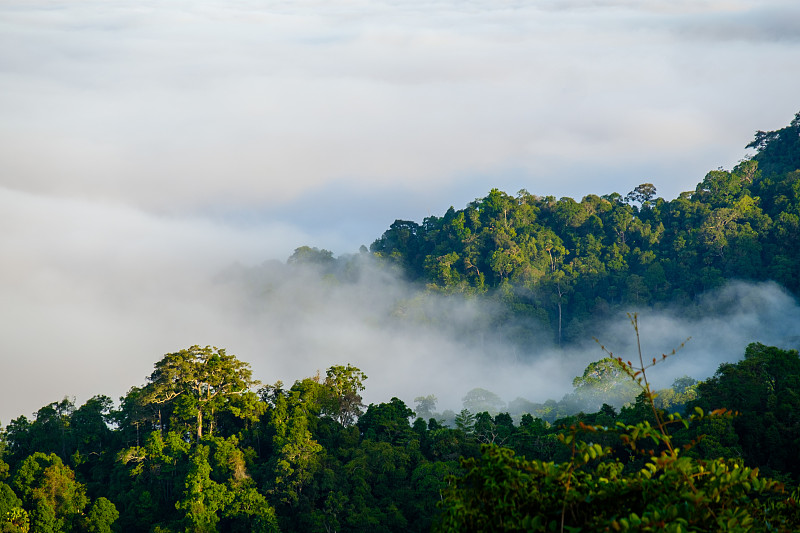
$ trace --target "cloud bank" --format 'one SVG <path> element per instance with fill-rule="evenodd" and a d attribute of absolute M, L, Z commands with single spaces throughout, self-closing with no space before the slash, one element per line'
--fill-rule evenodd
<path fill-rule="evenodd" d="M 387 187 L 412 195 L 434 194 L 436 206 L 463 199 L 468 201 L 496 185 L 561 196 L 627 191 L 643 181 L 654 182 L 668 199 L 694 186 L 710 167 L 735 165 L 755 130 L 781 126 L 796 112 L 796 69 L 789 68 L 798 54 L 798 8 L 791 2 L 481 2 L 215 2 L 104 2 L 84 0 L 67 4 L 39 0 L 0 4 L 0 82 L 5 96 L 0 104 L 0 161 L 4 162 L 0 186 L 34 193 L 97 198 L 160 212 L 197 212 L 207 208 L 258 209 L 302 203 L 304 195 L 332 183 L 374 190 L 376 202 Z"/>
<path fill-rule="evenodd" d="M 357 363 L 369 374 L 368 400 L 434 393 L 457 408 L 462 393 L 477 385 L 538 400 L 556 396 L 597 352 L 595 346 L 570 356 L 539 347 L 523 354 L 489 333 L 484 344 L 466 344 L 453 337 L 454 327 L 440 329 L 385 318 L 410 290 L 391 278 L 344 288 L 280 277 L 262 301 L 214 276 L 236 261 L 249 268 L 271 259 L 284 260 L 297 245 L 312 245 L 347 254 L 377 238 L 396 218 L 418 220 L 485 195 L 490 188 L 577 197 L 592 193 L 626 192 L 641 182 L 653 182 L 666 199 L 693 188 L 709 168 L 735 165 L 754 131 L 782 128 L 797 110 L 798 9 L 793 1 L 650 1 L 452 2 L 333 1 L 267 2 L 199 0 L 98 1 L 0 0 L 0 175 L 0 316 L 5 327 L 0 340 L 0 422 L 67 395 L 120 394 L 143 380 L 162 353 L 201 343 L 221 346 L 253 363 L 260 380 L 292 380 L 339 362 Z M 772 325 L 792 316 L 794 307 L 771 288 L 750 288 L 779 313 L 766 323 L 750 310 L 735 318 L 747 326 L 730 331 L 732 358 L 763 333 L 781 337 Z M 692 324 L 674 314 L 658 320 L 661 331 L 696 337 L 684 353 L 703 345 Z M 493 311 L 473 308 L 459 316 L 440 301 L 440 316 L 468 322 Z M 708 335 L 725 329 L 722 322 L 699 331 Z M 676 358 L 689 368 L 701 355 Z M 508 361 L 513 372 L 504 373 L 497 361 Z M 605 340 L 611 326 L 596 334 Z"/>
<path fill-rule="evenodd" d="M 81 403 L 96 393 L 118 398 L 131 386 L 143 384 L 154 363 L 166 353 L 198 344 L 222 347 L 253 365 L 255 377 L 265 383 L 292 382 L 337 364 L 353 363 L 368 374 L 366 402 L 382 402 L 396 396 L 413 405 L 413 398 L 434 393 L 440 400 L 438 408 L 459 411 L 464 394 L 476 386 L 495 391 L 507 402 L 519 397 L 538 402 L 561 398 L 589 362 L 605 356 L 591 338 L 595 337 L 616 354 L 632 360 L 635 336 L 623 313 L 585 325 L 586 344 L 559 349 L 550 344 L 551 334 L 524 323 L 534 336 L 524 343 L 510 342 L 511 329 L 494 326 L 499 309 L 489 300 L 428 294 L 359 254 L 343 258 L 335 278 L 283 262 L 295 244 L 309 237 L 282 226 L 240 227 L 200 219 L 157 217 L 138 211 L 104 207 L 76 200 L 70 203 L 7 191 L 0 207 L 0 223 L 19 231 L 0 235 L 0 245 L 10 252 L 0 266 L 4 297 L 0 303 L 0 317 L 7 328 L 2 340 L 3 371 L 0 375 L 0 422 L 31 414 L 40 407 L 67 395 Z M 645 356 L 660 356 L 691 336 L 688 346 L 652 373 L 657 386 L 667 386 L 674 377 L 688 374 L 700 379 L 712 375 L 719 363 L 740 359 L 748 342 L 757 341 L 794 349 L 800 345 L 800 307 L 778 286 L 734 283 L 704 298 L 692 309 L 639 310 Z M 283 250 L 282 256 L 262 262 L 266 250 Z"/>

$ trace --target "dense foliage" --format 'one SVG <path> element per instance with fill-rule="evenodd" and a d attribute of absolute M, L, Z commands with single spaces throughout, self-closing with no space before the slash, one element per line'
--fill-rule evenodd
<path fill-rule="evenodd" d="M 627 194 L 588 195 L 578 201 L 568 197 L 537 196 L 523 189 L 513 196 L 495 189 L 461 209 L 450 208 L 442 217 L 430 216 L 419 223 L 398 219 L 370 248 L 375 255 L 400 266 L 410 279 L 424 282 L 432 291 L 493 294 L 507 305 L 508 314 L 497 317 L 498 325 L 524 314 L 529 320 L 528 332 L 518 329 L 513 332 L 524 343 L 544 325 L 559 342 L 582 338 L 582 319 L 608 312 L 609 308 L 692 302 L 695 297 L 732 279 L 775 281 L 796 295 L 800 292 L 800 160 L 800 112 L 788 127 L 772 132 L 758 132 L 751 146 L 759 152 L 730 170 L 711 170 L 695 188 L 670 201 L 656 196 L 656 186 L 645 182 Z"/>
<path fill-rule="evenodd" d="M 751 343 L 740 362 L 723 364 L 714 376 L 700 383 L 686 375 L 664 391 L 650 391 L 641 354 L 638 368 L 607 353 L 573 380 L 574 392 L 538 405 L 519 398 L 507 405 L 492 391 L 476 388 L 464 395 L 461 413 L 438 413 L 434 394 L 417 398 L 414 410 L 398 398 L 367 406 L 361 401 L 367 375 L 352 365 L 333 365 L 322 375 L 264 386 L 253 377 L 249 364 L 222 349 L 195 346 L 162 356 L 142 386 L 133 386 L 119 402 L 98 394 L 79 406 L 67 397 L 9 422 L 0 433 L 0 532 L 141 532 L 406 531 L 627 530 L 797 530 L 800 526 L 795 487 L 800 479 L 800 359 L 797 352 Z M 775 132 L 758 132 L 752 146 L 758 153 L 729 171 L 711 171 L 695 189 L 670 202 L 657 197 L 653 184 L 642 184 L 626 195 L 587 196 L 580 201 L 535 196 L 523 190 L 513 197 L 497 190 L 465 207 L 421 222 L 396 221 L 370 248 L 381 266 L 400 271 L 432 292 L 500 303 L 492 325 L 516 343 L 527 344 L 544 330 L 560 343 L 582 337 L 581 320 L 616 307 L 691 303 L 699 294 L 732 279 L 773 280 L 795 294 L 800 294 L 800 113 L 788 127 Z M 285 268 L 313 267 L 315 273 L 345 282 L 356 273 L 349 258 L 334 258 L 330 251 L 301 246 Z"/>
<path fill-rule="evenodd" d="M 561 425 L 556 437 L 570 453 L 555 460 L 517 456 L 513 448 L 484 444 L 480 457 L 461 460 L 466 473 L 444 490 L 443 513 L 437 527 L 441 531 L 726 531 L 795 531 L 800 525 L 798 490 L 789 491 L 782 482 L 760 476 L 758 465 L 765 459 L 754 450 L 742 456 L 716 446 L 699 446 L 719 434 L 706 435 L 705 430 L 728 426 L 739 417 L 723 407 L 706 415 L 699 406 L 688 419 L 658 408 L 645 371 L 658 363 L 645 364 L 640 350 L 638 367 L 617 358 L 618 367 L 643 390 L 635 406 L 620 418 L 605 404 L 601 413 Z M 782 391 L 792 398 L 798 374 L 799 353 L 751 344 L 744 361 L 736 365 L 722 365 L 715 379 L 700 385 L 701 395 L 697 403 L 713 402 L 720 398 L 751 394 L 751 400 L 764 401 L 771 393 L 762 388 L 751 393 L 741 381 L 720 382 L 725 376 L 749 374 L 753 366 L 770 366 L 787 370 L 789 386 Z M 740 433 L 763 445 L 766 437 L 741 428 Z M 751 418 L 775 416 L 774 412 L 747 413 Z M 638 323 L 633 319 L 638 336 Z"/>
<path fill-rule="evenodd" d="M 681 379 L 657 395 L 684 399 L 666 408 L 648 388 L 619 410 L 605 403 L 593 414 L 578 413 L 550 422 L 526 413 L 515 420 L 507 412 L 469 411 L 492 404 L 496 396 L 482 389 L 471 391 L 451 428 L 435 417 L 436 398 L 432 396 L 417 398 L 417 413 L 435 415 L 426 421 L 399 399 L 363 406 L 360 394 L 367 376 L 351 365 L 330 367 L 325 376 L 305 378 L 288 387 L 279 382 L 257 390 L 230 388 L 203 417 L 197 414 L 215 381 L 196 368 L 169 374 L 170 399 L 164 397 L 165 370 L 177 360 L 211 368 L 219 375 L 249 377 L 249 365 L 220 350 L 196 347 L 163 356 L 144 387 L 132 387 L 116 409 L 108 398 L 97 395 L 78 408 L 68 398 L 42 407 L 31 422 L 24 416 L 14 420 L 3 430 L 0 469 L 0 531 L 39 532 L 90 531 L 425 531 L 549 530 L 570 527 L 657 530 L 767 529 L 790 530 L 800 525 L 792 488 L 800 475 L 800 464 L 795 453 L 800 415 L 800 358 L 796 352 L 752 343 L 741 362 L 721 365 L 713 379 L 675 391 L 692 380 Z M 592 364 L 575 380 L 576 392 L 592 381 L 599 391 L 619 387 L 619 371 L 636 387 L 638 372 L 617 358 L 614 372 L 597 374 L 598 367 L 608 368 L 610 357 Z M 684 419 L 674 411 L 684 408 L 694 414 Z M 199 374 L 210 384 L 195 389 Z M 739 410 L 734 417 L 723 405 Z"/>

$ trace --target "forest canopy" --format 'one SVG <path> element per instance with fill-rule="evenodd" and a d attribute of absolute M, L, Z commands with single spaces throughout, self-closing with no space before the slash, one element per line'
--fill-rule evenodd
<path fill-rule="evenodd" d="M 494 392 L 478 387 L 465 392 L 461 412 L 438 412 L 435 393 L 417 397 L 413 407 L 396 397 L 365 405 L 366 372 L 350 363 L 333 361 L 324 373 L 310 367 L 308 377 L 265 385 L 253 376 L 250 364 L 221 348 L 194 346 L 163 355 L 143 384 L 134 386 L 117 402 L 99 393 L 79 406 L 68 397 L 10 421 L 0 432 L 0 532 L 350 531 L 671 530 L 796 530 L 800 525 L 797 487 L 800 465 L 795 450 L 800 434 L 800 359 L 797 350 L 752 342 L 742 353 L 731 353 L 713 376 L 681 376 L 669 387 L 652 390 L 646 377 L 661 360 L 645 355 L 632 363 L 598 347 L 598 358 L 573 379 L 573 391 L 540 404 L 520 398 L 507 403 Z M 711 170 L 694 189 L 668 201 L 657 196 L 656 184 L 642 183 L 626 194 L 588 195 L 578 200 L 492 189 L 487 196 L 419 222 L 398 220 L 358 255 L 337 258 L 329 251 L 302 245 L 287 261 L 286 268 L 315 274 L 330 284 L 347 284 L 359 275 L 357 256 L 411 281 L 420 291 L 466 302 L 472 299 L 495 303 L 490 325 L 517 346 L 535 346 L 543 332 L 559 347 L 583 338 L 583 321 L 612 311 L 682 305 L 689 309 L 707 292 L 736 280 L 774 282 L 796 298 L 800 290 L 800 112 L 788 126 L 773 132 L 757 132 L 750 146 L 757 152 L 730 170 Z M 637 315 L 631 315 L 638 341 Z"/>
<path fill-rule="evenodd" d="M 581 320 L 615 307 L 661 305 L 671 302 L 685 303 L 729 280 L 775 281 L 797 296 L 800 291 L 800 271 L 797 267 L 800 242 L 800 164 L 797 160 L 800 123 L 796 117 L 792 125 L 777 132 L 757 133 L 757 154 L 729 170 L 711 170 L 695 188 L 670 201 L 656 196 L 656 185 L 643 183 L 627 194 L 588 195 L 579 200 L 535 195 L 523 189 L 513 196 L 496 189 L 459 210 L 452 207 L 441 217 L 431 216 L 420 222 L 397 220 L 369 248 L 377 257 L 399 266 L 408 278 L 425 284 L 432 291 L 485 294 L 498 291 L 515 313 L 523 313 L 549 326 L 557 342 L 578 338 Z"/>

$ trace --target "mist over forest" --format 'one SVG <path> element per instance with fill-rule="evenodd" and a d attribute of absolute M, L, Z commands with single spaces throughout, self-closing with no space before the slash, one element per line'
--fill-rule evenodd
<path fill-rule="evenodd" d="M 249 234 L 229 227 L 149 216 L 137 211 L 108 211 L 80 202 L 58 207 L 61 218 L 41 219 L 41 226 L 59 226 L 58 239 L 33 241 L 4 263 L 4 273 L 22 280 L 8 292 L 5 312 L 22 326 L 8 332 L 6 344 L 21 355 L 16 372 L 29 376 L 46 360 L 47 369 L 34 389 L 7 374 L 0 421 L 5 422 L 64 396 L 82 400 L 95 390 L 118 398 L 148 372 L 158 354 L 194 344 L 224 347 L 252 365 L 261 382 L 295 381 L 335 364 L 353 363 L 369 376 L 364 397 L 369 401 L 395 396 L 411 405 L 415 397 L 436 395 L 441 410 L 459 411 L 464 394 L 477 387 L 497 392 L 504 402 L 558 400 L 572 391 L 572 380 L 604 355 L 595 339 L 623 358 L 630 356 L 635 338 L 626 313 L 639 313 L 644 351 L 657 357 L 692 339 L 652 377 L 664 386 L 684 374 L 701 381 L 712 375 L 720 363 L 740 360 L 748 343 L 756 341 L 789 349 L 799 346 L 796 251 L 789 243 L 797 236 L 795 175 L 787 172 L 796 158 L 791 135 L 798 127 L 798 119 L 778 132 L 759 132 L 751 145 L 761 152 L 730 171 L 712 170 L 693 191 L 671 201 L 660 198 L 654 185 L 646 183 L 627 194 L 588 195 L 579 201 L 534 195 L 524 190 L 512 196 L 497 190 L 457 211 L 452 207 L 418 222 L 398 220 L 367 248 L 339 255 L 297 243 L 310 237 L 277 226 Z M 52 211 L 55 205 L 19 194 L 2 213 L 11 223 L 22 210 Z M 287 260 L 263 260 L 259 245 L 286 250 Z M 251 248 L 245 262 L 232 263 L 227 256 L 244 246 Z M 59 345 L 59 357 L 50 356 L 53 342 Z M 137 244 L 119 248 L 119 239 Z M 88 332 L 76 340 L 74 330 Z M 46 336 L 36 325 L 47 325 Z"/>
<path fill-rule="evenodd" d="M 215 243 L 226 231 L 128 213 L 112 227 L 93 226 L 87 255 L 74 255 L 85 239 L 86 220 L 65 221 L 67 239 L 32 244 L 5 264 L 6 273 L 26 274 L 9 296 L 22 326 L 3 339 L 25 353 L 2 391 L 8 423 L 0 429 L 0 528 L 12 532 L 127 531 L 485 531 L 502 522 L 502 530 L 555 530 L 558 519 L 592 529 L 630 529 L 632 524 L 684 524 L 700 530 L 749 530 L 754 522 L 796 529 L 798 462 L 791 446 L 800 438 L 800 304 L 800 112 L 785 129 L 757 132 L 749 146 L 758 152 L 729 170 L 710 170 L 695 188 L 670 201 L 658 196 L 655 184 L 642 183 L 629 192 L 571 198 L 490 190 L 486 196 L 418 222 L 398 219 L 368 246 L 341 255 L 309 245 L 296 246 L 286 260 L 235 262 L 202 243 Z M 109 242 L 136 235 L 158 261 L 140 261 L 135 247 L 117 255 L 96 252 L 96 242 Z M 90 398 L 71 397 L 69 390 L 94 390 Z M 30 418 L 18 408 L 38 403 Z M 34 388 L 22 376 L 41 375 Z M 169 228 L 181 242 L 153 229 Z M 62 337 L 58 355 L 46 350 Z M 40 397 L 67 388 L 63 396 Z"/>
<path fill-rule="evenodd" d="M 241 0 L 2 0 L 0 9 L 0 533 L 445 533 L 515 531 L 800 531 L 800 115 L 797 111 L 800 4 L 795 0 L 541 0 L 536 2 L 348 0 L 286 2 Z"/>
<path fill-rule="evenodd" d="M 250 360 L 255 368 L 287 382 L 334 364 L 353 363 L 369 376 L 364 396 L 367 402 L 394 395 L 412 405 L 415 397 L 433 394 L 439 399 L 439 408 L 460 411 L 464 394 L 476 387 L 494 391 L 507 403 L 519 397 L 536 402 L 557 399 L 572 391 L 573 378 L 580 375 L 587 364 L 604 356 L 595 338 L 622 358 L 633 358 L 636 338 L 626 312 L 638 312 L 644 352 L 659 357 L 691 338 L 677 356 L 658 368 L 651 378 L 664 387 L 683 374 L 701 380 L 713 375 L 720 363 L 740 360 L 748 343 L 756 341 L 789 349 L 800 346 L 800 308 L 792 295 L 773 282 L 751 283 L 736 281 L 708 293 L 690 305 L 631 306 L 583 321 L 580 325 L 583 337 L 558 347 L 551 332 L 532 320 L 513 319 L 498 326 L 493 318 L 503 313 L 502 302 L 477 296 L 440 294 L 403 280 L 398 272 L 379 267 L 367 253 L 341 257 L 333 273 L 319 266 L 272 263 L 251 267 L 232 267 L 216 279 L 235 302 L 245 340 L 263 347 L 261 354 Z"/>
<path fill-rule="evenodd" d="M 23 414 L 28 416 L 45 403 L 67 396 L 83 401 L 96 391 L 118 398 L 147 375 L 158 354 L 196 343 L 224 347 L 252 365 L 259 379 L 267 383 L 298 380 L 334 364 L 354 363 L 368 375 L 364 397 L 369 402 L 395 396 L 412 405 L 415 397 L 433 394 L 439 399 L 439 410 L 460 411 L 465 393 L 477 387 L 494 391 L 507 403 L 520 397 L 535 402 L 557 399 L 572 391 L 572 381 L 591 362 L 604 357 L 595 339 L 623 358 L 633 357 L 635 337 L 626 313 L 639 313 L 644 352 L 655 356 L 667 353 L 691 337 L 684 348 L 652 375 L 657 384 L 665 386 L 684 374 L 701 381 L 712 375 L 720 363 L 740 360 L 748 343 L 756 341 L 789 349 L 800 347 L 800 309 L 794 296 L 775 282 L 732 281 L 706 293 L 690 304 L 625 305 L 581 321 L 577 338 L 558 346 L 551 328 L 528 317 L 511 317 L 502 301 L 484 295 L 443 294 L 409 281 L 399 268 L 387 268 L 367 252 L 341 255 L 326 266 L 273 260 L 250 265 L 228 264 L 216 257 L 217 269 L 194 272 L 188 263 L 154 265 L 147 271 L 137 259 L 135 273 L 119 269 L 118 277 L 95 293 L 81 278 L 42 274 L 40 290 L 49 292 L 47 310 L 33 302 L 15 309 L 17 314 L 37 314 L 41 322 L 63 327 L 62 357 L 49 364 L 52 371 L 39 377 L 43 386 L 32 391 L 23 381 L 10 380 L 3 392 L 15 401 L 3 401 L 2 423 Z M 9 332 L 24 353 L 47 348 L 26 329 Z M 81 341 L 81 355 L 69 355 L 80 347 L 71 344 L 69 332 L 77 327 L 93 332 Z M 59 377 L 71 372 L 71 357 L 81 358 L 84 370 L 66 382 Z M 35 372 L 39 364 L 35 357 L 19 361 L 19 372 Z M 61 331 L 50 327 L 47 342 L 58 337 Z M 119 340 L 136 337 L 135 350 Z"/>

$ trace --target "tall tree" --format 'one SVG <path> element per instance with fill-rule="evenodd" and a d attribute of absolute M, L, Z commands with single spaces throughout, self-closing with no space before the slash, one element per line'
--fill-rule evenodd
<path fill-rule="evenodd" d="M 345 366 L 336 365 L 329 368 L 326 373 L 325 385 L 328 389 L 328 397 L 323 407 L 323 414 L 328 414 L 345 426 L 352 425 L 362 413 L 363 404 L 360 392 L 364 390 L 363 382 L 368 377 L 358 368 L 349 364 Z"/>
<path fill-rule="evenodd" d="M 644 183 L 637 186 L 630 192 L 625 197 L 626 202 L 637 202 L 643 207 L 648 206 L 657 193 L 656 187 L 651 183 Z"/>
<path fill-rule="evenodd" d="M 505 408 L 505 402 L 496 394 L 488 390 L 479 387 L 471 389 L 462 399 L 463 407 L 472 413 L 479 413 L 485 411 L 492 415 L 496 414 L 501 410 Z"/>
<path fill-rule="evenodd" d="M 187 349 L 165 355 L 155 366 L 155 370 L 151 375 L 145 391 L 149 402 L 159 404 L 180 400 L 181 412 L 196 416 L 196 433 L 198 441 L 203 435 L 204 424 L 208 423 L 209 433 L 213 433 L 214 423 L 213 414 L 217 411 L 225 408 L 231 397 L 247 393 L 258 381 L 253 379 L 250 365 L 237 359 L 236 356 L 227 354 L 225 350 L 207 346 L 203 348 L 195 345 Z M 205 413 L 211 416 L 204 420 Z"/>

